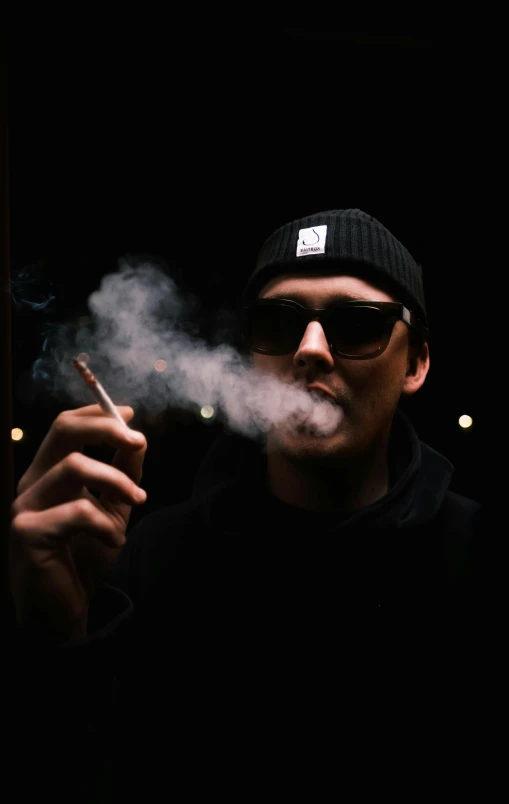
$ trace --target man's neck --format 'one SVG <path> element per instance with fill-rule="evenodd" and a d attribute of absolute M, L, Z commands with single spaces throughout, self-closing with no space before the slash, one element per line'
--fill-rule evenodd
<path fill-rule="evenodd" d="M 286 504 L 312 511 L 353 511 L 369 506 L 385 495 L 389 488 L 388 449 L 386 444 L 382 449 L 377 449 L 374 454 L 357 459 L 347 458 L 343 466 L 339 460 L 328 466 L 317 466 L 310 462 L 292 460 L 279 451 L 268 451 L 266 481 L 269 492 Z"/>

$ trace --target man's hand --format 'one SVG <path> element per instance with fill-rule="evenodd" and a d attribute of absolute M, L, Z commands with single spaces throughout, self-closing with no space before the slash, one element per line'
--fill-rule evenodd
<path fill-rule="evenodd" d="M 123 546 L 132 505 L 145 502 L 146 494 L 139 486 L 147 444 L 143 436 L 104 414 L 98 404 L 60 413 L 53 423 L 31 464 L 19 482 L 12 510 L 10 551 L 12 590 L 18 625 L 39 630 L 53 638 L 64 640 L 85 635 L 88 610 L 96 582 L 111 570 Z M 111 466 L 83 455 L 84 446 L 106 443 L 117 448 Z M 119 412 L 126 423 L 135 415 L 131 407 L 118 407 Z M 90 492 L 99 492 L 99 499 Z"/>

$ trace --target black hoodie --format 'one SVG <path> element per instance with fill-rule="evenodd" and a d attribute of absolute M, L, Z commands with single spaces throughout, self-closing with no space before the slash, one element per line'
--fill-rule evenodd
<path fill-rule="evenodd" d="M 272 572 L 276 562 L 322 562 L 322 573 L 332 573 L 338 587 L 363 600 L 366 606 L 396 611 L 419 599 L 423 604 L 463 606 L 475 585 L 478 542 L 484 526 L 482 505 L 448 490 L 454 466 L 444 457 L 419 440 L 405 413 L 396 411 L 389 446 L 389 492 L 368 507 L 349 513 L 318 513 L 287 505 L 270 494 L 265 483 L 266 456 L 260 444 L 236 434 L 224 433 L 212 444 L 197 473 L 191 498 L 183 503 L 157 509 L 146 515 L 128 533 L 127 542 L 107 583 L 101 584 L 91 605 L 87 638 L 58 646 L 75 651 L 106 641 L 119 630 L 128 643 L 131 624 L 142 622 L 147 630 L 166 618 L 172 595 L 169 580 L 179 589 L 190 573 L 210 575 L 207 564 L 214 561 L 220 567 L 237 567 L 228 577 L 231 584 L 239 574 L 239 567 L 247 568 L 242 577 L 244 584 L 255 566 L 259 578 Z M 210 606 L 215 591 L 208 589 Z"/>
<path fill-rule="evenodd" d="M 212 445 L 196 475 L 191 499 L 183 503 L 153 511 L 133 528 L 110 581 L 112 586 L 123 591 L 137 608 L 150 589 L 165 585 L 166 562 L 174 560 L 249 560 L 259 563 L 300 558 L 338 560 L 335 570 L 364 574 L 369 565 L 380 581 L 390 562 L 413 584 L 415 571 L 430 587 L 439 582 L 444 591 L 455 592 L 471 578 L 474 539 L 482 518 L 482 505 L 448 490 L 454 468 L 447 459 L 419 440 L 409 420 L 400 410 L 396 412 L 389 445 L 389 489 L 386 495 L 367 507 L 350 513 L 317 513 L 285 504 L 272 495 L 266 487 L 266 457 L 261 445 L 239 435 L 223 434 Z"/>
<path fill-rule="evenodd" d="M 444 667 L 469 644 L 476 598 L 476 551 L 483 532 L 482 506 L 448 490 L 453 470 L 449 461 L 419 440 L 405 414 L 397 412 L 389 445 L 390 489 L 385 496 L 363 510 L 347 514 L 319 514 L 291 507 L 277 500 L 265 488 L 265 454 L 259 444 L 237 435 L 223 434 L 212 445 L 197 474 L 190 500 L 149 513 L 132 528 L 112 576 L 97 591 L 90 610 L 88 637 L 47 650 L 27 645 L 21 684 L 25 718 L 56 722 L 58 733 L 78 742 L 88 756 L 88 766 L 124 768 L 126 760 L 141 751 L 141 744 L 160 729 L 173 764 L 188 762 L 199 741 L 213 751 L 228 732 L 228 751 L 236 751 L 243 740 L 255 740 L 263 712 L 268 726 L 285 711 L 286 730 L 310 699 L 330 708 L 337 688 L 372 690 L 374 668 L 378 685 L 389 657 L 404 656 L 398 669 Z M 34 666 L 45 692 L 43 705 L 32 689 Z M 178 459 L 168 473 L 178 470 Z M 265 732 L 264 745 L 273 738 Z"/>

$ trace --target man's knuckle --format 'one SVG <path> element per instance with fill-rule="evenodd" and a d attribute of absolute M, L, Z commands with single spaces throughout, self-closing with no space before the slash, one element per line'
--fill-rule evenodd
<path fill-rule="evenodd" d="M 71 452 L 63 459 L 62 464 L 65 473 L 72 474 L 77 474 L 80 469 L 83 456 L 78 452 Z"/>
<path fill-rule="evenodd" d="M 91 501 L 85 498 L 80 498 L 74 502 L 73 506 L 74 512 L 77 518 L 82 522 L 88 523 L 93 517 L 95 512 L 95 507 Z"/>
<path fill-rule="evenodd" d="M 59 435 L 63 434 L 68 431 L 69 425 L 69 411 L 61 411 L 57 416 L 53 422 L 52 428 L 55 433 Z"/>
<path fill-rule="evenodd" d="M 25 491 L 27 486 L 26 475 L 27 473 L 25 472 L 18 482 L 16 489 L 16 493 L 19 497 Z"/>
<path fill-rule="evenodd" d="M 20 503 L 19 498 L 14 499 L 14 500 L 11 505 L 11 521 L 14 521 L 17 515 L 21 512 L 22 508 L 21 504 Z"/>
<path fill-rule="evenodd" d="M 10 528 L 11 536 L 14 540 L 22 541 L 26 536 L 27 532 L 29 531 L 32 518 L 29 512 L 23 511 L 19 511 L 12 519 Z"/>

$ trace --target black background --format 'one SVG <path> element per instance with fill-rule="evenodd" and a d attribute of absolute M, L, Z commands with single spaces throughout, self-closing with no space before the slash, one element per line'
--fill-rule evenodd
<path fill-rule="evenodd" d="M 55 302 L 45 310 L 13 309 L 13 425 L 23 428 L 26 437 L 14 446 L 15 480 L 24 472 L 62 402 L 32 391 L 29 372 L 40 351 L 43 326 L 86 313 L 86 299 L 123 254 L 162 256 L 178 273 L 182 286 L 202 299 L 203 330 L 213 330 L 214 311 L 234 303 L 251 271 L 256 253 L 267 234 L 286 221 L 322 209 L 358 207 L 380 219 L 423 265 L 430 329 L 431 368 L 426 384 L 406 407 L 421 438 L 450 459 L 456 468 L 452 489 L 484 501 L 492 491 L 488 429 L 493 423 L 493 377 L 487 366 L 495 347 L 491 308 L 502 292 L 495 268 L 501 262 L 494 236 L 495 132 L 496 69 L 491 62 L 491 42 L 438 25 L 322 30 L 235 25 L 197 28 L 189 24 L 165 28 L 156 19 L 119 26 L 42 25 L 41 30 L 12 30 L 9 39 L 9 145 L 12 277 L 29 269 L 38 280 L 30 289 L 34 303 L 55 294 Z M 196 412 L 173 412 L 163 420 L 137 422 L 149 438 L 144 481 L 152 505 L 186 498 L 198 463 L 218 427 L 204 422 Z M 466 412 L 475 422 L 470 431 L 460 430 L 457 418 Z"/>

